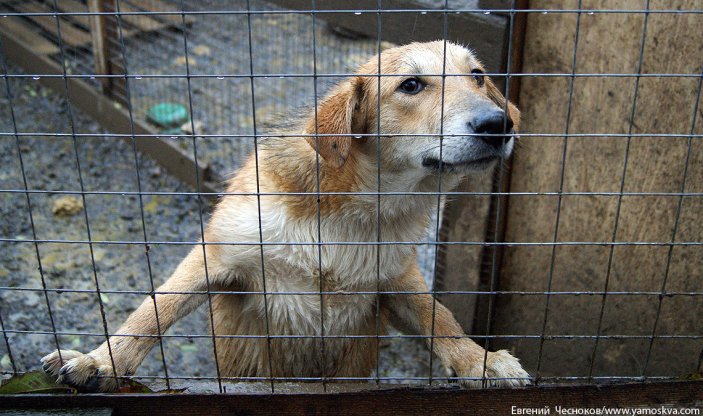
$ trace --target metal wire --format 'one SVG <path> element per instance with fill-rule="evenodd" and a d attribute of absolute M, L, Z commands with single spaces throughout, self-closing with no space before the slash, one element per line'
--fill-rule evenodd
<path fill-rule="evenodd" d="M 559 183 L 559 195 L 558 195 L 554 234 L 552 241 L 556 243 L 558 239 L 560 220 L 562 205 L 566 163 L 568 144 L 568 135 L 570 131 L 571 115 L 573 101 L 574 83 L 575 78 L 572 76 L 569 85 L 569 95 L 567 107 L 565 132 L 562 150 L 561 161 L 561 167 Z M 540 342 L 536 370 L 536 385 L 540 380 L 540 374 L 544 345 L 549 313 L 550 299 L 550 293 L 547 293 L 545 301 L 545 307 L 543 317 Z M 571 70 L 572 74 L 576 72 L 577 57 L 581 17 L 580 12 L 576 17 L 576 22 Z M 553 245 L 551 250 L 549 270 L 547 282 L 547 292 L 551 292 L 552 288 L 556 255 L 556 245 Z M 582 1 L 579 0 L 578 8 L 581 8 Z"/>
<path fill-rule="evenodd" d="M 322 361 L 322 371 L 321 376 L 323 391 L 327 392 L 327 357 L 325 345 L 325 320 L 326 310 L 323 293 L 323 283 L 324 277 L 322 267 L 322 243 L 323 245 L 321 230 L 321 201 L 320 194 L 321 190 L 320 163 L 319 119 L 318 98 L 317 63 L 316 22 L 316 4 L 315 0 L 311 0 L 312 6 L 312 10 L 311 14 L 312 20 L 313 68 L 313 107 L 315 131 L 315 171 L 316 191 L 317 195 L 316 202 L 317 240 L 317 269 L 319 280 L 320 330 L 320 350 Z"/>
<path fill-rule="evenodd" d="M 7 77 L 8 70 L 7 61 L 4 55 L 2 61 L 5 78 L 5 84 L 10 116 L 14 135 L 14 140 L 21 172 L 28 218 L 30 223 L 33 238 L 37 240 L 37 235 L 30 193 L 26 192 L 28 188 L 28 184 L 26 172 L 20 144 L 20 137 L 18 134 L 17 122 L 13 102 L 13 96 L 9 80 Z M 38 243 L 34 242 L 34 252 L 36 257 L 38 270 L 50 324 L 53 332 L 56 332 L 56 326 L 50 301 L 48 295 L 47 286 Z M 1 328 L 3 332 L 3 336 L 14 373 L 18 372 L 12 352 L 4 323 Z M 59 360 L 63 362 L 59 340 L 57 335 L 53 336 L 55 347 L 59 353 Z M 0 47 L 2 43 L 0 40 Z"/>
<path fill-rule="evenodd" d="M 615 246 L 610 246 L 608 256 L 604 286 L 604 292 L 601 302 L 595 341 L 591 358 L 589 372 L 589 377 L 593 376 L 593 372 L 595 363 L 595 359 L 599 344 L 599 337 L 601 333 L 608 289 L 610 284 L 612 264 Z M 623 199 L 622 193 L 625 187 L 631 143 L 631 137 L 627 136 L 622 172 L 617 203 L 611 241 L 616 241 Z M 644 15 L 643 25 L 637 69 L 637 74 L 641 74 L 643 64 L 648 22 L 649 22 L 649 16 L 650 0 L 646 1 L 646 11 Z M 632 133 L 636 114 L 640 87 L 640 77 L 635 78 L 634 92 L 628 129 L 628 133 Z"/>
<path fill-rule="evenodd" d="M 103 300 L 100 294 L 100 287 L 93 246 L 90 225 L 88 210 L 85 195 L 81 195 L 83 207 L 83 216 L 85 224 L 93 276 L 95 287 L 95 293 L 99 306 L 105 340 L 110 358 L 112 374 L 116 385 L 120 385 L 113 356 L 112 347 L 110 340 L 109 330 Z M 81 191 L 85 190 L 81 165 L 80 161 L 78 141 L 75 135 L 76 130 L 75 121 L 72 104 L 70 101 L 71 94 L 67 78 L 63 78 L 64 91 L 67 102 L 68 120 L 72 136 L 73 150 L 75 155 L 76 169 L 79 181 Z M 63 40 L 61 33 L 61 23 L 59 18 L 55 12 L 56 27 L 58 38 L 58 45 L 60 54 L 62 74 L 66 76 L 67 70 Z M 53 0 L 53 8 L 56 13 L 59 9 L 55 0 Z M 60 360 L 62 364 L 64 362 L 59 351 Z"/>
<path fill-rule="evenodd" d="M 672 73 L 664 74 L 656 73 L 648 74 L 644 73 L 639 75 L 627 73 L 580 73 L 576 74 L 562 73 L 547 73 L 533 72 L 527 73 L 485 72 L 484 75 L 492 77 L 521 77 L 528 78 L 532 77 L 547 78 L 663 78 L 697 78 L 699 74 L 687 73 Z M 192 74 L 188 76 L 192 79 L 203 79 L 214 78 L 219 79 L 230 78 L 234 79 L 243 78 L 291 78 L 335 78 L 357 76 L 364 78 L 396 78 L 406 76 L 417 76 L 418 74 L 409 73 L 381 74 L 359 74 L 346 72 L 344 73 L 298 73 L 294 74 L 284 73 L 259 73 L 251 76 L 239 74 Z M 67 74 L 66 76 L 53 74 L 28 74 L 7 74 L 8 78 L 35 78 L 100 79 L 124 78 L 145 79 L 154 79 L 183 78 L 183 75 L 173 74 L 134 74 L 130 75 L 98 74 Z M 465 77 L 467 74 L 455 73 L 423 73 L 422 76 L 449 77 Z M 399 134 L 399 136 L 407 136 L 407 134 Z M 302 137 L 296 134 L 296 137 Z"/>
<path fill-rule="evenodd" d="M 504 115 L 503 120 L 503 131 L 508 131 L 507 125 L 509 117 L 510 77 L 509 73 L 511 68 L 512 58 L 512 43 L 514 27 L 515 13 L 511 11 L 509 17 L 508 44 L 506 68 L 508 72 L 505 78 L 505 102 L 503 108 Z M 491 261 L 489 291 L 494 291 L 497 285 L 498 263 L 497 265 L 498 246 L 491 246 Z M 490 344 L 489 340 L 485 339 L 483 347 L 484 347 L 482 372 L 482 387 L 485 388 L 489 386 L 488 351 Z M 501 207 L 503 202 L 503 198 L 496 198 L 495 222 L 492 239 L 495 242 L 499 241 L 500 235 L 500 227 L 502 212 Z M 505 157 L 501 152 L 498 162 L 498 178 L 496 182 L 499 193 L 504 186 L 505 164 Z M 489 296 L 488 300 L 486 326 L 485 333 L 490 333 L 492 328 L 495 296 Z M 511 9 L 515 10 L 516 0 L 512 0 L 512 5 Z"/>
<path fill-rule="evenodd" d="M 446 245 L 489 246 L 506 246 L 510 247 L 527 246 L 605 246 L 703 246 L 703 241 L 672 242 L 666 241 L 578 241 L 542 242 L 499 242 L 477 241 L 403 241 L 361 242 L 339 241 L 327 241 L 324 245 L 353 246 L 370 246 L 401 245 L 421 246 L 426 245 Z M 267 241 L 260 243 L 253 241 L 167 241 L 153 240 L 148 242 L 151 245 L 184 245 L 188 246 L 197 245 L 246 246 L 318 246 L 318 241 Z M 0 238 L 0 242 L 29 243 L 58 243 L 69 244 L 120 245 L 143 245 L 144 241 L 124 240 L 96 240 L 13 238 Z"/>
<path fill-rule="evenodd" d="M 376 236 L 377 242 L 381 242 L 381 161 L 381 116 L 381 71 L 381 56 L 382 48 L 381 44 L 382 34 L 382 0 L 378 0 L 378 13 L 376 18 L 377 30 L 377 52 L 378 56 L 377 61 L 377 90 L 376 90 L 378 97 L 376 110 L 377 114 L 376 126 L 378 134 L 376 136 L 377 189 L 378 193 L 376 200 Z M 380 368 L 381 362 L 380 347 L 381 318 L 380 303 L 381 282 L 380 275 L 380 245 L 376 250 L 376 268 L 377 282 L 376 291 L 380 293 L 375 295 L 375 303 L 376 309 L 375 313 L 376 347 L 376 384 L 380 384 Z"/>
<path fill-rule="evenodd" d="M 378 9 L 321 9 L 317 10 L 311 9 L 299 9 L 297 10 L 261 10 L 243 11 L 239 10 L 175 11 L 144 11 L 124 12 L 118 13 L 122 16 L 147 16 L 154 15 L 158 16 L 181 15 L 191 16 L 204 15 L 279 15 L 302 14 L 309 15 L 313 13 L 322 14 L 335 14 L 342 13 L 359 15 L 364 14 L 378 14 Z M 590 15 L 601 14 L 640 14 L 644 13 L 661 14 L 674 14 L 678 15 L 689 14 L 703 14 L 703 10 L 695 9 L 654 9 L 650 10 L 644 9 L 535 9 L 518 10 L 520 13 L 533 14 L 569 14 L 586 13 Z M 112 12 L 59 12 L 55 13 L 41 12 L 3 12 L 1 16 L 23 16 L 27 17 L 34 16 L 93 16 L 108 15 L 113 16 L 118 14 Z M 429 9 L 409 8 L 407 9 L 382 9 L 381 14 L 434 14 L 445 13 L 445 8 Z M 488 8 L 484 9 L 457 8 L 449 10 L 454 13 L 505 13 L 516 12 L 516 9 L 494 9 Z"/>
<path fill-rule="evenodd" d="M 671 264 L 674 246 L 670 246 L 668 250 L 666 265 L 661 287 L 661 292 L 659 296 L 655 320 L 650 338 L 644 365 L 642 371 L 642 376 L 645 380 L 648 377 L 647 372 L 651 357 L 653 346 L 655 341 L 664 298 L 667 294 L 666 290 Z M 703 66 L 698 84 L 698 90 L 693 108 L 693 113 L 691 119 L 691 131 L 695 130 L 699 107 L 703 86 Z M 683 176 L 681 183 L 681 191 L 685 190 L 687 183 L 690 162 L 692 150 L 692 139 L 689 139 L 687 147 L 686 158 L 684 163 Z M 684 198 L 683 196 L 679 196 L 671 239 L 672 242 L 676 241 L 677 235 L 679 229 L 680 219 Z M 703 349 L 701 352 L 703 358 Z"/>
<path fill-rule="evenodd" d="M 144 251 L 149 278 L 150 290 L 149 296 L 152 298 L 156 323 L 159 347 L 165 379 L 166 388 L 170 389 L 170 382 L 163 343 L 161 325 L 159 317 L 158 308 L 155 293 L 156 287 L 154 283 L 148 238 L 144 209 L 144 204 L 142 192 L 142 185 L 139 159 L 139 155 L 137 150 L 134 127 L 134 118 L 130 88 L 130 80 L 125 76 L 126 93 L 126 99 L 130 122 L 130 132 L 132 135 L 132 147 L 134 158 L 138 192 L 140 193 L 139 198 L 140 217 L 142 226 L 142 233 L 144 240 Z M 124 67 L 125 75 L 129 73 L 128 72 L 129 67 L 124 40 L 124 31 L 121 17 L 118 14 L 117 18 L 118 34 Z M 115 4 L 117 13 L 119 13 L 121 0 L 117 0 Z"/>
<path fill-rule="evenodd" d="M 249 60 L 250 85 L 252 101 L 252 126 L 254 133 L 254 156 L 256 171 L 256 183 L 257 209 L 259 232 L 260 253 L 264 307 L 265 327 L 267 335 L 267 360 L 270 379 L 271 392 L 274 393 L 275 389 L 273 372 L 271 343 L 270 330 L 269 311 L 266 286 L 266 280 L 262 222 L 261 213 L 261 199 L 259 169 L 258 136 L 256 137 L 257 126 L 256 117 L 256 108 L 255 87 L 253 75 L 254 73 L 254 62 L 251 19 L 252 14 L 248 12 L 247 17 Z M 247 0 L 247 11 L 251 12 L 250 0 Z"/>
<path fill-rule="evenodd" d="M 218 388 L 220 393 L 224 392 L 221 379 L 220 367 L 216 341 L 216 330 L 215 326 L 212 299 L 210 292 L 211 284 L 209 275 L 207 258 L 205 228 L 203 216 L 203 204 L 202 197 L 198 195 L 198 214 L 204 270 L 204 276 L 206 285 L 209 320 L 212 336 L 212 343 L 214 360 L 216 368 Z M 192 133 L 191 140 L 193 148 L 193 158 L 195 165 L 195 174 L 196 192 L 201 190 L 200 178 L 197 173 L 199 170 L 199 164 L 198 159 L 196 134 L 193 116 L 194 112 L 190 74 L 190 67 L 188 45 L 187 27 L 185 15 L 185 0 L 181 0 L 181 21 L 183 28 L 183 41 L 188 95 L 188 108 L 190 116 L 190 125 Z"/>
<path fill-rule="evenodd" d="M 439 148 L 439 172 L 438 176 L 436 212 L 435 231 L 435 241 L 440 241 L 440 218 L 442 191 L 443 151 L 445 101 L 446 79 L 445 74 L 446 72 L 448 20 L 447 16 L 448 0 L 445 0 L 444 5 L 445 12 L 443 15 L 443 36 L 442 79 L 440 109 L 440 125 Z M 430 335 L 429 362 L 428 377 L 428 385 L 432 385 L 433 381 L 434 337 L 435 334 L 437 301 L 436 290 L 437 261 L 438 255 L 439 245 L 435 245 L 434 250 L 434 258 L 432 275 L 432 321 Z M 379 73 L 381 72 L 379 64 Z"/>
<path fill-rule="evenodd" d="M 669 290 L 674 248 L 703 248 L 703 241 L 680 241 L 684 198 L 703 198 L 703 192 L 690 187 L 694 145 L 703 138 L 697 127 L 703 72 L 646 72 L 643 67 L 651 16 L 683 15 L 702 16 L 703 10 L 650 9 L 650 1 L 641 9 L 584 9 L 580 0 L 576 9 L 518 9 L 516 0 L 507 9 L 450 8 L 447 0 L 439 8 L 386 9 L 382 0 L 372 9 L 321 9 L 315 0 L 303 9 L 278 9 L 265 3 L 247 1 L 245 10 L 188 10 L 185 0 L 174 10 L 121 11 L 122 0 L 116 0 L 116 10 L 89 12 L 60 10 L 57 0 L 51 0 L 53 12 L 15 12 L 11 5 L 1 5 L 0 16 L 16 18 L 49 17 L 55 20 L 60 73 L 11 73 L 4 55 L 2 60 L 9 118 L 7 131 L 0 131 L 0 140 L 13 140 L 22 181 L 0 185 L 0 196 L 24 198 L 22 211 L 28 215 L 32 238 L 2 234 L 0 243 L 21 247 L 30 243 L 38 266 L 40 285 L 0 283 L 0 291 L 9 295 L 41 293 L 47 309 L 49 330 L 15 328 L 10 307 L 0 306 L 0 329 L 10 366 L 0 374 L 13 375 L 29 371 L 18 356 L 17 338 L 33 335 L 50 336 L 60 352 L 63 336 L 105 339 L 113 370 L 109 378 L 164 381 L 169 389 L 174 380 L 216 380 L 220 393 L 226 392 L 226 382 L 254 381 L 265 382 L 275 394 L 278 382 L 319 381 L 326 392 L 330 383 L 340 381 L 438 383 L 433 370 L 436 359 L 433 353 L 438 339 L 476 339 L 484 348 L 482 377 L 447 377 L 447 381 L 480 381 L 484 387 L 503 378 L 490 377 L 487 367 L 490 347 L 527 341 L 538 344 L 535 366 L 537 384 L 576 382 L 595 383 L 677 379 L 679 375 L 649 375 L 655 342 L 674 340 L 700 342 L 703 333 L 660 333 L 664 298 L 702 298 L 703 291 Z M 561 140 L 558 190 L 504 190 L 510 170 L 501 156 L 491 192 L 473 192 L 442 189 L 446 81 L 467 74 L 447 72 L 447 44 L 450 39 L 449 18 L 450 14 L 499 14 L 505 23 L 506 49 L 504 69 L 484 74 L 504 80 L 506 101 L 503 109 L 508 115 L 511 80 L 564 79 L 569 83 L 564 132 L 520 132 L 521 139 Z M 439 142 L 440 165 L 437 191 L 382 191 L 382 122 L 381 83 L 391 77 L 418 76 L 414 74 L 382 74 L 383 19 L 398 15 L 441 15 L 443 56 L 441 73 L 421 75 L 442 79 L 439 134 L 397 134 L 409 140 L 434 136 Z M 312 138 L 319 150 L 318 99 L 321 83 L 355 75 L 377 81 L 376 133 L 354 133 L 354 138 L 369 138 L 376 141 L 376 191 L 330 192 L 322 189 L 319 151 L 315 161 L 315 190 L 310 192 L 263 192 L 260 174 L 260 141 L 272 137 Z M 578 72 L 582 24 L 588 15 L 643 16 L 639 53 L 635 72 Z M 520 15 L 574 16 L 576 21 L 570 71 L 534 72 L 512 71 L 516 18 Z M 633 79 L 634 90 L 626 133 L 573 131 L 572 117 L 579 103 L 575 96 L 575 82 L 580 79 Z M 248 68 L 204 73 L 198 73 L 188 47 L 193 35 L 187 18 L 209 19 L 222 16 L 246 19 Z M 360 75 L 338 68 L 322 68 L 326 49 L 320 38 L 324 20 L 332 14 L 368 15 L 376 18 L 376 36 L 371 45 L 377 55 L 377 73 Z M 257 68 L 254 19 L 274 16 L 307 19 L 311 26 L 311 70 L 282 72 L 273 67 Z M 312 80 L 315 131 L 307 134 L 272 134 L 257 115 L 263 109 L 255 83 L 269 79 Z M 635 133 L 635 118 L 642 103 L 641 80 L 698 81 L 690 127 L 687 132 Z M 678 141 L 685 138 L 687 147 L 680 185 L 676 191 L 625 191 L 632 141 L 653 138 Z M 198 109 L 196 82 L 215 79 L 247 82 L 251 100 L 251 132 L 220 131 L 204 133 L 195 129 Z M 612 139 L 626 142 L 617 191 L 568 190 L 567 163 L 572 139 Z M 200 176 L 203 140 L 252 142 L 257 183 L 255 192 L 204 192 L 205 179 Z M 68 132 L 49 131 L 43 126 L 39 132 L 20 131 L 11 82 L 24 82 L 30 79 L 60 82 L 66 102 Z M 136 182 L 136 191 L 124 185 L 124 190 L 86 189 L 80 139 L 128 139 Z M 142 111 L 138 81 L 186 82 L 190 132 L 137 133 Z M 188 139 L 195 171 L 193 191 L 148 189 L 140 143 L 167 136 L 176 144 Z M 83 132 L 77 126 L 77 110 L 71 102 L 73 82 L 106 82 L 124 82 L 124 91 L 116 91 L 113 99 L 125 107 L 129 122 L 128 132 Z M 128 37 L 129 19 L 139 16 L 159 19 L 178 18 L 181 23 L 147 39 L 163 37 L 181 44 L 185 71 L 143 71 L 128 52 L 134 39 Z M 323 241 L 322 196 L 372 196 L 376 205 L 374 241 Z M 78 188 L 30 186 L 20 140 L 54 140 L 64 138 L 72 141 Z M 316 197 L 316 235 L 309 240 L 274 241 L 263 236 L 261 197 L 269 196 Z M 208 206 L 207 197 L 256 197 L 259 241 L 206 241 L 204 211 Z M 436 218 L 424 241 L 384 241 L 381 197 L 436 197 Z M 676 198 L 671 239 L 621 241 L 619 234 L 623 203 L 629 197 Z M 323 247 L 370 247 L 375 254 L 375 290 L 340 291 L 324 288 Z M 612 231 L 603 241 L 562 241 L 564 197 L 611 197 L 617 200 Z M 320 290 L 272 290 L 267 280 L 265 249 L 288 246 L 315 248 Z M 611 290 L 615 247 L 666 247 L 666 262 L 658 290 Z M 207 256 L 208 246 L 252 247 L 260 251 L 261 290 L 228 290 L 212 285 Z M 492 197 L 495 222 L 486 230 L 486 241 L 441 241 L 443 200 L 458 196 Z M 204 265 L 205 291 L 159 291 L 155 284 L 154 247 L 201 247 Z M 396 246 L 412 246 L 434 252 L 429 291 L 417 292 L 384 290 L 381 251 Z M 489 267 L 486 277 L 488 290 L 438 290 L 436 286 L 439 246 L 482 247 Z M 603 286 L 592 290 L 554 290 L 557 249 L 568 247 L 604 247 L 609 252 Z M 116 20 L 117 38 L 108 39 L 119 53 L 109 57 L 111 63 L 120 66 L 114 73 L 93 73 L 88 65 L 95 52 L 67 45 L 61 29 L 73 18 L 99 16 Z M 197 199 L 199 240 L 183 235 L 172 239 L 148 235 L 145 196 L 193 197 Z M 116 250 L 123 245 L 143 248 L 148 274 L 149 290 L 102 288 L 95 252 L 97 245 Z M 529 236 L 518 242 L 500 238 L 507 221 L 505 201 L 539 197 L 555 198 L 554 230 L 547 242 Z M 45 197 L 70 194 L 81 199 L 86 237 L 47 238 L 36 231 L 34 197 Z M 521 247 L 550 249 L 545 290 L 502 290 L 500 283 L 501 251 Z M 89 196 L 139 198 L 139 238 L 103 238 L 91 232 L 96 213 L 86 204 Z M 263 296 L 264 334 L 216 334 L 212 296 Z M 432 296 L 430 334 L 408 335 L 384 334 L 381 298 L 385 296 Z M 93 287 L 49 287 L 47 273 L 43 266 L 40 245 L 63 244 L 71 251 L 88 247 Z M 210 333 L 164 334 L 157 307 L 158 295 L 206 296 Z M 110 332 L 103 295 L 149 295 L 153 301 L 157 329 L 155 334 Z M 319 332 L 314 334 L 272 333 L 270 303 L 285 296 L 315 296 L 320 302 Z M 436 334 L 437 297 L 442 295 L 484 298 L 487 311 L 473 326 L 484 334 L 448 336 Z M 268 375 L 233 377 L 222 375 L 218 358 L 217 341 L 234 339 L 266 341 Z M 117 375 L 111 343 L 117 337 L 148 338 L 159 344 L 162 375 Z M 318 377 L 282 377 L 274 374 L 272 343 L 286 340 L 309 340 L 317 347 L 322 369 Z M 176 375 L 167 363 L 165 339 L 211 340 L 216 376 Z M 593 334 L 548 333 L 549 324 L 555 313 L 554 300 L 580 296 L 598 299 L 597 329 Z M 373 297 L 374 333 L 354 335 L 328 333 L 334 316 L 326 312 L 336 299 L 360 295 Z M 494 311 L 499 296 L 544 300 L 537 329 L 531 333 L 496 334 Z M 608 298 L 655 300 L 653 326 L 641 329 L 646 333 L 607 333 L 605 315 Z M 375 372 L 367 377 L 346 377 L 330 373 L 330 344 L 340 340 L 375 342 Z M 603 340 L 635 340 L 646 343 L 646 355 L 637 375 L 597 375 L 595 369 Z M 49 298 L 61 294 L 95 295 L 103 332 L 57 328 L 55 312 L 65 312 Z M 427 373 L 401 376 L 384 376 L 383 342 L 399 340 L 429 343 Z M 587 375 L 564 374 L 554 376 L 545 371 L 546 343 L 563 343 L 576 340 L 591 344 Z M 470 139 L 483 133 L 453 134 Z M 326 137 L 345 137 L 349 134 L 322 134 Z M 231 117 L 225 107 L 219 117 Z"/>

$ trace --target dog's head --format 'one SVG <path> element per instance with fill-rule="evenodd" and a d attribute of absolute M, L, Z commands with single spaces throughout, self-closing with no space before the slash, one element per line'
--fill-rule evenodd
<path fill-rule="evenodd" d="M 436 41 L 427 43 L 415 43 L 386 50 L 380 55 L 380 77 L 378 57 L 373 58 L 359 69 L 356 76 L 342 82 L 318 106 L 317 127 L 312 119 L 306 127 L 306 133 L 318 133 L 318 138 L 309 137 L 308 141 L 319 153 L 326 163 L 336 168 L 342 168 L 351 152 L 357 151 L 375 155 L 377 149 L 375 137 L 353 138 L 365 134 L 380 134 L 381 162 L 386 169 L 411 169 L 427 175 L 435 174 L 440 171 L 459 175 L 485 169 L 498 159 L 510 157 L 514 144 L 514 133 L 519 126 L 520 112 L 512 103 L 507 102 L 498 89 L 484 73 L 483 67 L 471 51 L 461 46 L 448 42 Z"/>

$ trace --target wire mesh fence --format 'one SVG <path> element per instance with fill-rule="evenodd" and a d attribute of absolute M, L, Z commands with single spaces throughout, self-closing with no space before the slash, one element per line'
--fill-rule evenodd
<path fill-rule="evenodd" d="M 212 381 L 222 393 L 228 382 L 257 381 L 277 392 L 277 382 L 316 381 L 324 386 L 340 381 L 433 384 L 473 379 L 463 374 L 447 375 L 432 350 L 449 335 L 436 333 L 437 301 L 460 305 L 454 312 L 466 333 L 487 351 L 505 347 L 519 357 L 536 384 L 674 379 L 700 374 L 703 357 L 703 300 L 701 206 L 701 87 L 703 80 L 699 27 L 703 12 L 693 1 L 670 5 L 648 0 L 620 3 L 581 1 L 544 3 L 455 1 L 400 6 L 377 0 L 360 6 L 306 2 L 89 1 L 0 1 L 3 32 L 29 37 L 61 71 L 32 70 L 3 54 L 2 165 L 0 192 L 3 202 L 0 325 L 0 369 L 6 377 L 39 368 L 40 357 L 56 349 L 90 351 L 106 340 L 113 369 L 112 348 L 120 339 L 153 338 L 155 347 L 135 374 L 103 374 L 165 383 Z M 383 187 L 382 147 L 388 135 L 355 131 L 355 139 L 375 142 L 375 181 L 372 189 L 323 190 L 319 155 L 312 175 L 315 190 L 261 189 L 260 153 L 271 135 L 312 141 L 318 149 L 327 133 L 317 132 L 320 105 L 334 85 L 355 76 L 355 68 L 399 42 L 392 31 L 399 20 L 430 37 L 444 40 L 440 71 L 383 74 L 379 56 L 374 73 L 363 75 L 380 89 L 388 79 L 418 77 L 439 79 L 438 130 L 397 135 L 408 142 L 431 135 L 443 153 L 446 82 L 474 75 L 448 69 L 446 49 L 456 30 L 456 18 L 467 16 L 500 28 L 502 47 L 492 50 L 490 41 L 478 39 L 488 75 L 501 85 L 503 96 L 519 101 L 524 120 L 514 161 L 501 159 L 493 171 L 471 179 L 481 187 L 446 188 L 440 179 L 434 189 Z M 324 239 L 325 202 L 342 196 L 372 200 L 371 231 L 364 240 Z M 207 233 L 212 197 L 256 200 L 249 214 L 259 228 L 249 239 L 212 239 Z M 372 248 L 366 262 L 376 275 L 370 287 L 336 291 L 323 287 L 329 251 Z M 431 330 L 420 334 L 386 333 L 381 298 L 431 295 Z M 314 209 L 315 232 L 302 238 L 266 235 L 266 201 L 299 198 Z M 432 200 L 422 240 L 390 239 L 380 206 L 400 198 Z M 255 250 L 262 285 L 254 289 L 223 286 L 206 251 Z M 290 253 L 314 250 L 313 291 L 280 288 L 267 270 L 275 249 Z M 393 290 L 383 285 L 385 252 L 406 246 L 415 249 L 427 290 Z M 118 134 L 93 122 L 76 103 L 76 79 L 109 98 L 112 106 L 127 115 L 127 131 Z M 264 328 L 217 333 L 216 314 L 222 298 L 260 298 L 264 304 L 257 316 Z M 272 330 L 275 309 L 279 299 L 303 299 L 318 304 L 310 334 Z M 194 180 L 184 184 L 140 151 L 139 144 L 159 137 L 189 156 Z M 368 332 L 335 333 L 324 310 L 344 298 L 356 299 L 374 319 Z M 364 343 L 375 363 L 364 377 L 328 372 L 334 346 L 346 341 Z M 199 290 L 157 289 L 194 246 L 206 260 Z M 315 374 L 277 375 L 274 347 L 305 344 L 322 370 Z M 221 350 L 230 340 L 260 345 L 267 351 L 249 373 L 233 374 Z M 204 305 L 166 331 L 160 324 L 158 297 L 198 297 Z M 462 226 L 443 206 L 481 200 L 479 239 L 441 229 Z M 117 328 L 145 297 L 151 297 L 157 331 L 120 333 Z M 254 153 L 255 188 L 205 189 L 205 180 L 218 181 L 244 164 Z M 315 120 L 313 132 L 279 131 L 302 113 Z M 471 270 L 456 270 L 455 249 L 473 250 Z M 444 274 L 477 274 L 476 284 L 454 286 Z M 93 37 L 100 20 L 104 26 L 103 51 Z M 598 46 L 610 27 L 616 46 Z M 478 382 L 502 378 L 483 371 Z M 380 132 L 384 116 L 371 119 Z M 380 98 L 371 106 L 382 115 Z M 471 140 L 477 134 L 451 134 Z"/>

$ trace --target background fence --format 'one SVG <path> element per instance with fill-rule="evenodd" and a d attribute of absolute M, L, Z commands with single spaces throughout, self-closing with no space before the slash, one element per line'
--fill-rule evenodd
<path fill-rule="evenodd" d="M 38 368 L 38 358 L 56 347 L 90 350 L 104 339 L 106 329 L 114 329 L 156 284 L 162 282 L 199 236 L 202 211 L 207 220 L 207 203 L 198 196 L 221 190 L 219 181 L 253 149 L 254 110 L 258 133 L 265 134 L 267 125 L 351 72 L 355 65 L 394 43 L 442 38 L 469 43 L 523 113 L 522 140 L 513 160 L 490 175 L 463 184 L 441 215 L 440 243 L 434 244 L 435 229 L 418 245 L 427 280 L 436 280 L 438 298 L 451 308 L 468 333 L 490 348 L 510 348 L 540 383 L 626 381 L 696 377 L 703 362 L 703 190 L 703 125 L 700 102 L 703 59 L 703 11 L 696 1 L 532 1 L 450 1 L 446 4 L 382 1 L 312 3 L 305 1 L 246 2 L 33 0 L 0 2 L 4 79 L 0 117 L 1 164 L 0 321 L 4 342 L 0 344 L 0 368 L 5 376 Z M 136 376 L 149 380 L 163 380 L 165 366 L 172 380 L 213 379 L 215 372 L 205 310 L 199 310 L 164 336 L 164 352 L 155 347 Z M 431 373 L 429 356 L 417 339 L 388 339 L 378 372 L 385 382 L 426 383 Z M 186 112 L 180 122 L 158 124 L 156 105 L 167 103 Z"/>

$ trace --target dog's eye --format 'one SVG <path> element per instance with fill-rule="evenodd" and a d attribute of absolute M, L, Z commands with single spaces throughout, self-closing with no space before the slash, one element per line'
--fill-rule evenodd
<path fill-rule="evenodd" d="M 425 88 L 425 84 L 416 78 L 409 78 L 402 82 L 398 88 L 398 90 L 404 93 L 413 95 L 418 93 Z"/>
<path fill-rule="evenodd" d="M 479 87 L 483 87 L 484 83 L 484 73 L 482 70 L 478 69 L 473 69 L 471 72 Z"/>

